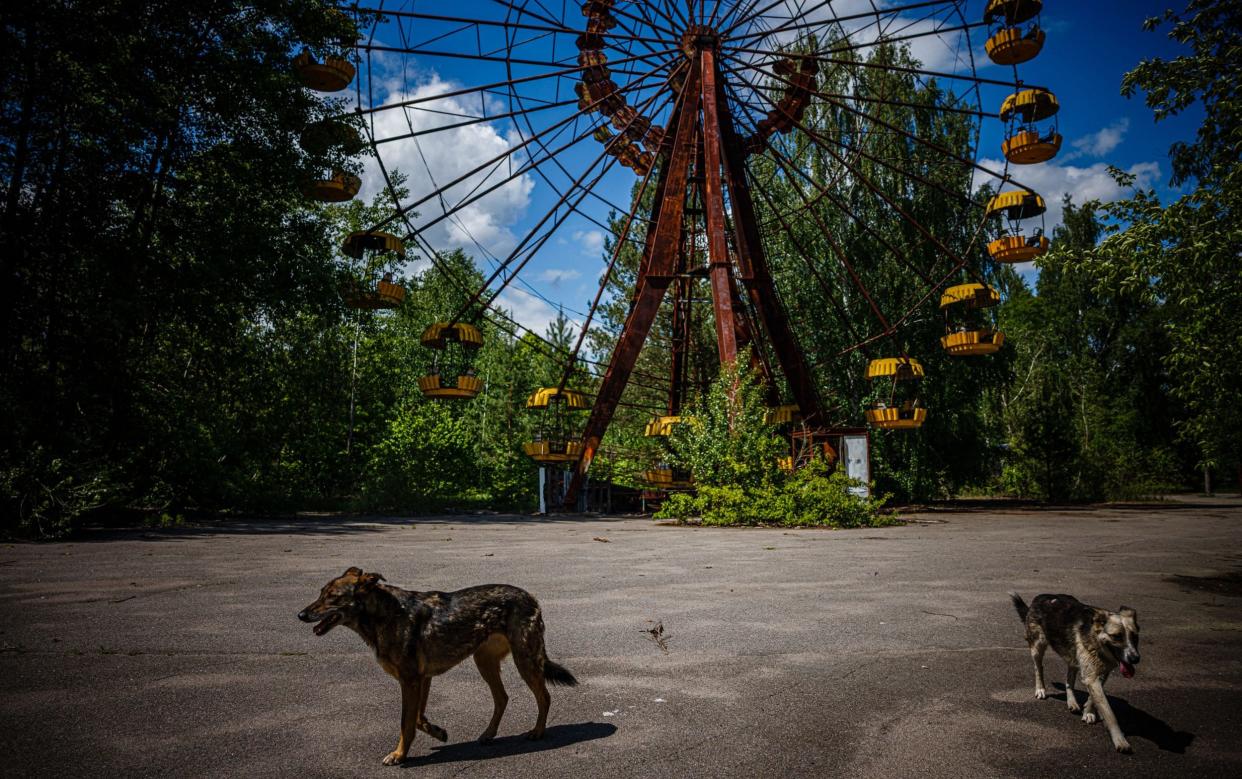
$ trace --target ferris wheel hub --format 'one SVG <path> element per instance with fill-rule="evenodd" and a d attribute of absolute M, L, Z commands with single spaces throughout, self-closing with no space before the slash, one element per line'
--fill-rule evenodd
<path fill-rule="evenodd" d="M 721 41 L 718 31 L 707 25 L 690 25 L 686 30 L 681 39 L 681 48 L 687 57 L 693 58 L 702 50 L 715 50 L 719 48 Z"/>

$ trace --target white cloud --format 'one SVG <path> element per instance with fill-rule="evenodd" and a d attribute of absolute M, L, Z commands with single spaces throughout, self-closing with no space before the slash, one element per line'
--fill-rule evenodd
<path fill-rule="evenodd" d="M 1075 151 L 1064 159 L 1074 159 L 1082 156 L 1097 157 L 1102 157 L 1112 152 L 1121 145 L 1129 128 L 1130 122 L 1128 117 L 1122 117 L 1117 122 L 1094 133 L 1075 140 L 1072 144 Z"/>
<path fill-rule="evenodd" d="M 572 239 L 580 248 L 583 254 L 597 258 L 602 254 L 605 242 L 605 234 L 599 230 L 589 230 L 583 231 L 579 230 L 572 233 Z"/>
<path fill-rule="evenodd" d="M 1032 166 L 1011 166 L 1010 173 L 1024 185 L 1043 197 L 1048 207 L 1045 222 L 1049 233 L 1063 221 L 1063 197 L 1069 193 L 1077 206 L 1094 199 L 1106 203 L 1122 199 L 1128 196 L 1132 190 L 1120 186 L 1109 174 L 1107 163 L 1096 163 L 1086 167 L 1066 164 L 1046 163 Z M 1135 186 L 1140 189 L 1153 186 L 1162 176 L 1160 163 L 1153 161 L 1133 164 L 1125 171 L 1136 177 Z M 980 160 L 980 165 L 997 170 L 1004 169 L 1004 160 Z M 986 183 L 986 179 L 976 179 L 977 186 Z"/>
<path fill-rule="evenodd" d="M 847 21 L 837 23 L 847 39 L 844 45 L 848 48 L 889 38 L 909 46 L 912 54 L 926 69 L 955 72 L 969 68 L 969 55 L 962 32 L 949 30 L 962 24 L 956 14 L 939 8 L 916 10 L 912 16 L 904 16 L 885 6 L 893 4 L 871 0 L 837 0 L 831 3 L 818 2 L 811 8 L 799 0 L 787 0 L 762 16 L 763 25 L 756 25 L 755 31 L 765 28 L 779 28 L 794 19 L 800 26 L 812 21 L 832 25 L 834 19 L 847 17 Z M 753 46 L 757 38 L 747 39 L 747 44 L 756 48 L 774 49 L 789 45 L 799 38 L 814 32 L 822 38 L 823 28 L 801 26 L 761 39 L 763 45 Z M 856 50 L 865 53 L 869 47 L 862 45 Z M 944 28 L 945 32 L 929 34 Z"/>
<path fill-rule="evenodd" d="M 537 277 L 539 281 L 551 284 L 557 287 L 561 282 L 579 278 L 582 274 L 578 271 L 573 269 L 545 269 Z"/>
<path fill-rule="evenodd" d="M 378 145 L 378 149 L 388 172 L 399 171 L 407 176 L 407 206 L 518 144 L 517 136 L 493 123 L 483 122 Z M 441 251 L 459 247 L 476 256 L 480 253 L 475 241 L 490 252 L 504 257 L 518 242 L 512 227 L 522 219 L 530 203 L 534 180 L 523 174 L 436 224 L 423 235 L 434 248 Z M 374 116 L 375 138 L 381 140 L 432 128 L 453 125 L 480 114 L 476 97 L 434 99 L 408 108 L 377 112 Z M 466 179 L 440 195 L 414 208 L 419 216 L 411 221 L 417 229 L 462 201 L 502 181 L 522 165 L 525 159 L 516 153 Z M 395 83 L 388 84 L 383 103 L 388 104 L 438 95 L 461 87 L 430 72 L 407 91 Z M 369 198 L 384 188 L 384 180 L 377 163 L 372 159 L 365 170 L 362 197 Z"/>
<path fill-rule="evenodd" d="M 548 326 L 558 316 L 558 310 L 551 305 L 529 293 L 509 286 L 499 295 L 496 304 L 510 312 L 510 316 L 518 323 L 541 336 L 545 334 Z M 580 328 L 581 323 L 570 318 L 571 327 Z"/>

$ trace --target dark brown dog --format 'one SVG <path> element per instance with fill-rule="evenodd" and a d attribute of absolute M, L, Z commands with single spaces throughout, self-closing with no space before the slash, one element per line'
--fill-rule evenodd
<path fill-rule="evenodd" d="M 1115 750 L 1128 754 L 1133 750 L 1121 730 L 1104 692 L 1104 685 L 1113 669 L 1119 669 L 1124 677 L 1132 678 L 1140 661 L 1137 615 L 1134 609 L 1122 606 L 1117 613 L 1084 604 L 1072 596 L 1042 594 L 1033 599 L 1029 607 L 1017 593 L 1010 593 L 1011 600 L 1026 629 L 1026 635 L 1035 669 L 1035 696 L 1041 700 L 1047 698 L 1042 663 L 1045 650 L 1050 646 L 1067 662 L 1066 692 L 1068 709 L 1075 714 L 1081 710 L 1083 723 L 1095 724 L 1097 711 L 1107 725 Z M 1080 707 L 1073 687 L 1079 676 L 1090 694 L 1084 709 Z"/>
<path fill-rule="evenodd" d="M 402 693 L 401 733 L 396 749 L 382 760 L 385 765 L 399 764 L 406 757 L 418 729 L 439 740 L 447 741 L 447 732 L 425 720 L 425 710 L 431 678 L 445 672 L 472 655 L 493 696 L 494 708 L 490 723 L 478 739 L 485 743 L 495 736 L 508 699 L 501 680 L 500 663 L 510 651 L 519 673 L 534 694 L 538 707 L 537 721 L 527 738 L 539 739 L 544 733 L 551 698 L 546 683 L 574 686 L 578 682 L 568 670 L 548 659 L 544 644 L 544 627 L 538 602 L 526 591 L 509 585 L 485 585 L 452 592 L 412 592 L 382 583 L 385 577 L 352 567 L 323 587 L 318 599 L 297 615 L 304 622 L 315 623 L 314 634 L 323 636 L 339 623 L 356 631 L 375 652 L 381 667 L 400 682 Z"/>

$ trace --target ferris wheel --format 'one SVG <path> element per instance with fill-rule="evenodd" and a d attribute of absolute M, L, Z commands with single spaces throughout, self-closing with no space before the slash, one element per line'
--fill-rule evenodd
<path fill-rule="evenodd" d="M 837 425 L 840 413 L 826 407 L 788 302 L 813 290 L 850 338 L 838 357 L 861 351 L 869 357 L 865 379 L 885 388 L 859 416 L 882 431 L 919 428 L 928 417 L 916 391 L 925 369 L 911 350 L 939 348 L 956 357 L 993 354 L 1005 341 L 988 312 L 1000 299 L 976 268 L 982 257 L 1001 263 L 1029 262 L 1048 250 L 1042 197 L 1019 182 L 1020 166 L 1046 162 L 1060 151 L 1055 95 L 1020 78 L 1019 66 L 1037 57 L 1045 43 L 1041 0 L 592 0 L 582 3 L 563 0 L 376 0 L 338 7 L 358 32 L 334 51 L 305 51 L 293 64 L 307 88 L 353 96 L 353 111 L 307 129 L 307 149 L 367 145 L 391 193 L 388 217 L 346 241 L 352 257 L 380 251 L 399 257 L 411 246 L 436 264 L 450 243 L 472 252 L 487 279 L 475 288 L 461 281 L 468 302 L 448 321 L 428 322 L 422 343 L 439 355 L 436 372 L 419 382 L 427 396 L 464 401 L 486 390 L 470 367 L 490 325 L 515 334 L 525 329 L 498 306 L 505 289 L 541 296 L 527 271 L 589 229 L 604 233 L 611 247 L 590 275 L 601 278 L 573 349 L 556 355 L 566 366 L 560 385 L 538 389 L 527 403 L 543 420 L 525 452 L 539 462 L 567 464 L 580 485 L 630 382 L 665 388 L 667 403 L 647 426 L 648 436 L 667 436 L 686 402 L 693 323 L 712 320 L 717 357 L 725 363 L 748 349 L 769 390 L 775 423 L 798 421 L 804 432 Z M 626 252 L 638 258 L 632 302 L 610 353 L 595 361 L 582 353 L 586 335 Z M 870 289 L 860 256 L 840 236 L 842 225 L 871 241 L 905 276 L 897 305 Z M 663 306 L 672 362 L 663 376 L 637 370 L 635 365 Z M 345 169 L 328 168 L 306 191 L 316 199 L 339 203 L 358 195 L 362 181 Z M 946 323 L 941 343 L 910 346 L 900 338 L 906 325 L 938 302 Z M 527 207 L 502 241 L 479 210 L 491 201 L 515 197 Z M 350 294 L 359 307 L 379 308 L 400 302 L 387 278 Z M 953 218 L 932 223 L 910 206 L 914 193 L 948 205 Z M 567 385 L 579 366 L 591 365 L 598 380 L 593 391 Z M 774 254 L 805 269 L 793 282 L 772 272 Z M 825 445 L 813 432 L 789 461 Z M 652 483 L 685 484 L 685 474 L 654 473 Z M 948 142 L 925 128 L 954 121 Z M 915 89 L 899 95 L 886 87 L 895 76 Z M 880 229 L 873 214 L 884 213 L 899 229 Z M 981 137 L 999 135 L 997 149 L 980 149 Z"/>

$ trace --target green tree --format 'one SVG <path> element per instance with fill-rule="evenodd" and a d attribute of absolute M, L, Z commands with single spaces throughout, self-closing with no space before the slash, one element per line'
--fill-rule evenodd
<path fill-rule="evenodd" d="M 1159 358 L 1168 350 L 1158 306 L 1136 294 L 1100 291 L 1085 266 L 1103 231 L 1097 202 L 1076 206 L 1067 197 L 1062 224 L 1053 232 L 1053 250 L 1038 260 L 1039 275 L 1034 295 L 1014 290 L 1001 309 L 1001 324 L 1010 335 L 1016 378 L 1002 389 L 999 398 L 1010 451 L 1005 470 L 1005 488 L 1022 496 L 1053 500 L 1115 498 L 1155 494 L 1178 480 L 1169 446 L 1173 412 L 1165 391 L 1167 376 Z"/>
<path fill-rule="evenodd" d="M 304 202 L 299 184 L 315 172 L 348 161 L 335 152 L 308 156 L 296 144 L 302 128 L 338 109 L 299 86 L 288 64 L 302 44 L 322 49 L 350 33 L 350 20 L 318 0 L 185 3 L 109 0 L 103 2 L 27 3 L 4 12 L 0 68 L 3 109 L 0 177 L 5 183 L 0 250 L 4 427 L 1 444 L 7 515 L 49 530 L 90 505 L 208 499 L 226 483 L 244 478 L 246 438 L 266 409 L 251 396 L 265 356 L 254 336 L 268 323 L 293 314 L 321 316 L 337 304 L 326 226 Z M 87 501 L 70 497 L 91 484 Z"/>
<path fill-rule="evenodd" d="M 1212 0 L 1191 0 L 1183 13 L 1170 12 L 1147 21 L 1148 30 L 1171 24 L 1169 37 L 1189 48 L 1188 53 L 1170 60 L 1158 58 L 1144 60 L 1122 80 L 1126 96 L 1142 93 L 1158 121 L 1198 106 L 1205 115 L 1193 141 L 1174 144 L 1170 151 L 1174 185 L 1194 186 L 1191 191 L 1164 207 L 1153 191 L 1138 192 L 1131 198 L 1106 207 L 1115 222 L 1089 264 L 1101 290 L 1137 295 L 1159 306 L 1168 343 L 1164 358 L 1171 393 L 1185 408 L 1177 423 L 1180 439 L 1194 448 L 1198 465 L 1203 471 L 1205 492 L 1211 492 L 1211 469 L 1238 465 L 1242 458 L 1242 409 L 1237 402 L 1237 389 L 1242 383 L 1242 273 L 1238 272 L 1242 239 L 1242 74 L 1236 66 L 1242 56 L 1242 9 L 1235 3 Z M 1132 178 L 1116 173 L 1122 184 L 1133 184 Z"/>

